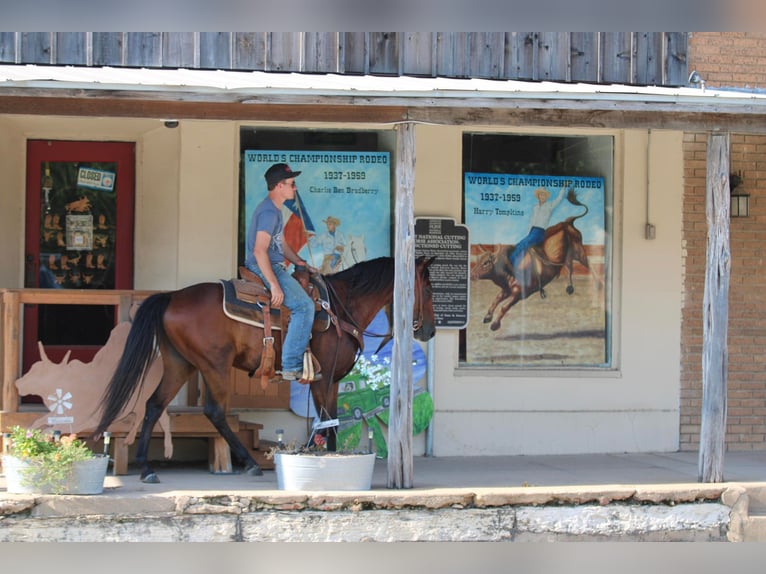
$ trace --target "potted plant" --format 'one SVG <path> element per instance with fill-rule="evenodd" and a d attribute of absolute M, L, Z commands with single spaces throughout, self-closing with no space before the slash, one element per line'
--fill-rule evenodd
<path fill-rule="evenodd" d="M 107 455 L 94 454 L 76 435 L 47 434 L 37 429 L 26 429 L 15 425 L 4 440 L 5 452 L 2 457 L 2 462 L 8 493 L 71 494 L 100 494 L 103 490 L 103 484 L 109 460 Z"/>
<path fill-rule="evenodd" d="M 277 431 L 279 438 L 277 446 L 270 450 L 269 456 L 275 459 L 278 487 L 281 490 L 369 490 L 371 486 L 375 457 L 374 452 L 368 452 L 341 450 L 336 452 L 327 451 L 325 438 L 320 434 L 316 434 L 316 429 L 307 445 L 282 445 L 281 432 Z"/>

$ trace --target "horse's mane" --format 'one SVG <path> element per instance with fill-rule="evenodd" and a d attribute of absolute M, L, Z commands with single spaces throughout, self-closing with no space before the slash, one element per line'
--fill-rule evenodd
<path fill-rule="evenodd" d="M 380 257 L 363 261 L 337 273 L 325 276 L 330 283 L 341 282 L 354 290 L 355 295 L 360 296 L 379 292 L 382 288 L 392 285 L 394 280 L 394 261 L 392 257 Z"/>

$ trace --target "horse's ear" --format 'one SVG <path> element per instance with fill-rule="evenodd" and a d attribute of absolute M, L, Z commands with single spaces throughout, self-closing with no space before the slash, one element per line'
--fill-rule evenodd
<path fill-rule="evenodd" d="M 435 261 L 437 256 L 433 256 L 429 258 L 428 258 L 425 263 L 425 267 L 427 268 Z"/>

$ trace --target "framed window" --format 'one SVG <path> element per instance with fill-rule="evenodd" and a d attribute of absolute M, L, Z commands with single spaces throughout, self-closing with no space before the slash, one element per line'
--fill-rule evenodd
<path fill-rule="evenodd" d="M 538 368 L 612 368 L 611 338 L 610 277 L 614 143 L 613 136 L 562 136 L 466 133 L 463 139 L 463 221 L 469 230 L 471 262 L 469 322 L 460 337 L 460 362 L 462 366 Z"/>

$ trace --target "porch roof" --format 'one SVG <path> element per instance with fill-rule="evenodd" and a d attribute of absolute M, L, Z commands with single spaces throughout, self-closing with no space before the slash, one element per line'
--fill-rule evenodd
<path fill-rule="evenodd" d="M 412 104 L 433 106 L 448 101 L 450 105 L 471 106 L 474 99 L 491 99 L 516 101 L 533 100 L 572 106 L 579 101 L 595 107 L 618 107 L 638 103 L 671 106 L 680 111 L 703 111 L 708 108 L 736 107 L 741 114 L 751 110 L 761 114 L 766 105 L 766 93 L 753 90 L 644 86 L 620 84 L 594 84 L 539 81 L 499 80 L 474 78 L 466 79 L 397 76 L 393 77 L 247 71 L 22 65 L 0 65 L 0 95 L 17 94 L 21 92 L 54 95 L 66 92 L 74 96 L 88 92 L 91 97 L 100 94 L 113 96 L 117 93 L 139 97 L 150 93 L 188 100 L 248 103 L 261 103 L 264 98 L 281 96 L 285 98 L 330 97 L 365 99 L 371 102 L 382 99 L 396 100 L 399 105 L 410 99 Z"/>
<path fill-rule="evenodd" d="M 223 119 L 245 121 L 336 122 L 378 124 L 417 122 L 444 125 L 536 126 L 630 129 L 667 129 L 689 131 L 763 132 L 766 121 L 766 91 L 739 89 L 704 89 L 696 87 L 669 87 L 509 80 L 433 78 L 405 76 L 372 76 L 244 71 L 26 65 L 0 65 L 0 113 L 50 115 Z"/>

